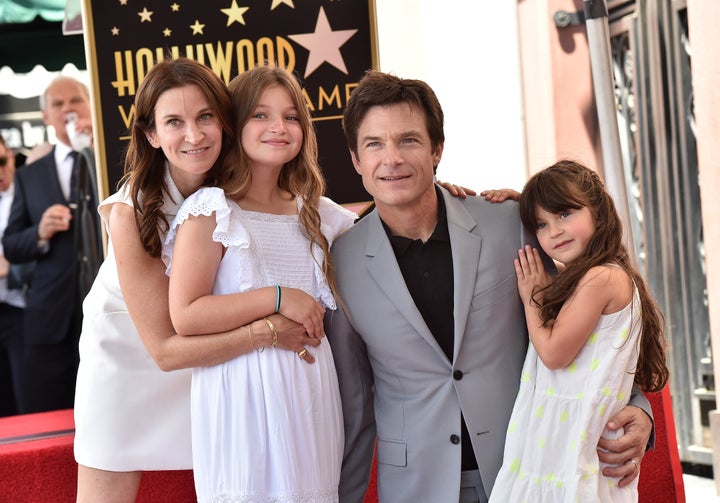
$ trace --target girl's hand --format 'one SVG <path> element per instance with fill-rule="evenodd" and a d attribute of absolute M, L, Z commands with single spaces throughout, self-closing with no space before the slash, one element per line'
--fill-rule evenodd
<path fill-rule="evenodd" d="M 493 190 L 486 190 L 481 192 L 479 196 L 485 197 L 486 200 L 493 202 L 500 203 L 507 200 L 519 201 L 520 193 L 512 189 L 495 189 Z"/>
<path fill-rule="evenodd" d="M 447 182 L 442 182 L 437 179 L 436 183 L 450 192 L 455 197 L 465 198 L 469 195 L 473 196 L 477 194 L 474 190 L 457 185 Z"/>
<path fill-rule="evenodd" d="M 288 318 L 302 325 L 307 333 L 309 337 L 321 338 L 325 336 L 323 320 L 325 311 L 324 307 L 311 296 L 302 290 L 288 287 L 282 287 L 282 295 L 279 313 Z"/>
<path fill-rule="evenodd" d="M 546 272 L 538 250 L 527 245 L 525 248 L 518 251 L 518 258 L 514 260 L 515 269 L 518 280 L 518 291 L 522 300 L 525 305 L 529 303 L 533 292 L 538 290 L 548 285 L 551 280 L 550 276 Z"/>

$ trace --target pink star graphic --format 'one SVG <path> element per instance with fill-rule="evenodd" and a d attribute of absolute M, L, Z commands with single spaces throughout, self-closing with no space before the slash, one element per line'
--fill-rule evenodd
<path fill-rule="evenodd" d="M 340 47 L 359 30 L 355 29 L 347 30 L 332 31 L 324 10 L 321 6 L 318 16 L 314 33 L 287 35 L 294 41 L 310 51 L 307 65 L 304 77 L 306 78 L 324 62 L 328 62 L 344 73 L 348 73 L 347 69 L 340 51 Z"/>

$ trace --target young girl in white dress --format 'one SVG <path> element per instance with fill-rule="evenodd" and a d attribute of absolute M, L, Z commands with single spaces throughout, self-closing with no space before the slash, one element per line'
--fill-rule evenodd
<path fill-rule="evenodd" d="M 663 317 L 637 269 L 631 264 L 622 240 L 622 226 L 610 196 L 596 173 L 572 161 L 561 161 L 531 177 L 519 198 L 522 223 L 536 235 L 543 250 L 564 268 L 552 278 L 546 272 L 537 249 L 521 249 L 515 263 L 519 292 L 524 304 L 531 344 L 524 364 L 520 387 L 508 428 L 503 463 L 489 501 L 506 503 L 553 502 L 637 502 L 637 476 L 630 484 L 620 487 L 617 480 L 603 475 L 604 464 L 598 460 L 597 447 L 600 437 L 611 438 L 611 433 L 603 427 L 626 405 L 634 382 L 645 392 L 660 391 L 667 381 Z"/>
<path fill-rule="evenodd" d="M 303 325 L 310 335 L 322 338 L 324 310 L 336 308 L 329 248 L 334 238 L 351 226 L 357 215 L 322 197 L 325 186 L 318 164 L 316 139 L 306 103 L 297 80 L 284 69 L 264 66 L 248 71 L 230 83 L 239 144 L 227 155 L 225 167 L 233 176 L 218 188 L 204 188 L 186 199 L 170 229 L 164 253 L 173 257 L 170 272 L 170 313 L 178 333 L 184 335 L 221 331 L 277 312 Z M 254 343 L 257 350 L 219 365 L 193 369 L 191 399 L 193 458 L 197 496 L 200 502 L 335 502 L 337 495 L 343 447 L 343 425 L 338 387 L 333 358 L 326 338 L 318 346 L 294 353 L 278 351 L 273 344 Z"/>

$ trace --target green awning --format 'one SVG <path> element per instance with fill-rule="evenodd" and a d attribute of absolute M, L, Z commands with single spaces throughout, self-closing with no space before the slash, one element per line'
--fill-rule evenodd
<path fill-rule="evenodd" d="M 72 63 L 79 69 L 86 69 L 83 39 L 82 35 L 64 35 L 62 28 L 66 4 L 66 0 L 3 0 L 0 4 L 0 67 L 8 66 L 18 73 L 28 73 L 35 65 L 41 65 L 50 71 L 59 71 L 68 63 Z"/>

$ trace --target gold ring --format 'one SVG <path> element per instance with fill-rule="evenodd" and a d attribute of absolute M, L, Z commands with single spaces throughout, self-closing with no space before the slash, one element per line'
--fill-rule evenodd
<path fill-rule="evenodd" d="M 307 349 L 304 348 L 304 349 L 299 352 L 298 353 L 299 358 L 303 359 L 307 354 Z"/>
<path fill-rule="evenodd" d="M 635 469 L 639 471 L 639 467 L 638 462 L 633 459 L 628 460 L 635 465 Z"/>

